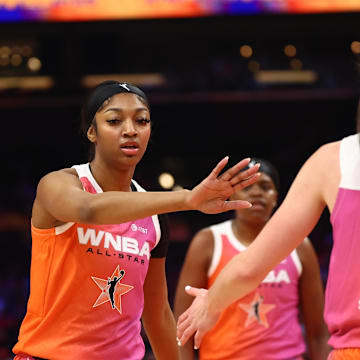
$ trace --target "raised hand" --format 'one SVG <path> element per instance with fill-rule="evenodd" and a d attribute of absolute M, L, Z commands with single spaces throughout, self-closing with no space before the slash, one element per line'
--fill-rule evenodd
<path fill-rule="evenodd" d="M 211 314 L 208 311 L 207 302 L 208 290 L 204 289 L 199 289 L 194 287 L 186 286 L 185 290 L 189 295 L 196 296 L 191 306 L 179 317 L 177 325 L 177 337 L 179 346 L 183 346 L 189 339 L 194 334 L 194 349 L 199 349 L 202 339 L 206 332 L 210 330 L 216 323 L 221 313 Z"/>
<path fill-rule="evenodd" d="M 244 171 L 240 171 L 248 165 L 251 159 L 249 158 L 244 159 L 220 175 L 220 173 L 224 168 L 228 162 L 229 157 L 224 157 L 216 166 L 207 178 L 189 192 L 187 201 L 191 208 L 209 214 L 214 214 L 226 211 L 244 208 L 248 208 L 252 206 L 249 202 L 240 200 L 228 201 L 229 197 L 237 191 L 242 189 L 256 182 L 259 176 L 258 170 L 260 165 L 258 164 Z"/>

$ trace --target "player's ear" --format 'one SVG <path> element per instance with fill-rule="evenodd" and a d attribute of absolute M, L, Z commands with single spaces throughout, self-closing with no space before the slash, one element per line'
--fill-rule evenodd
<path fill-rule="evenodd" d="M 87 131 L 87 136 L 90 142 L 95 143 L 96 143 L 96 130 L 94 124 L 91 124 Z"/>

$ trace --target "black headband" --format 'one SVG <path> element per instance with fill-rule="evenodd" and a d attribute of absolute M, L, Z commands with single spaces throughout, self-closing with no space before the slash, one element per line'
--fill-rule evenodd
<path fill-rule="evenodd" d="M 110 83 L 104 83 L 99 85 L 93 92 L 90 96 L 87 102 L 85 109 L 85 114 L 88 127 L 91 125 L 96 113 L 102 104 L 108 99 L 114 95 L 120 93 L 130 93 L 135 94 L 139 96 L 144 99 L 147 104 L 148 102 L 147 97 L 143 91 L 137 87 L 132 85 L 128 83 L 122 83 L 112 82 Z"/>
<path fill-rule="evenodd" d="M 260 164 L 259 172 L 267 174 L 272 180 L 277 190 L 279 191 L 280 185 L 280 179 L 279 174 L 277 170 L 270 162 L 260 158 L 252 158 L 252 159 L 248 165 L 247 168 L 251 168 L 253 166 L 257 163 L 261 163 Z"/>

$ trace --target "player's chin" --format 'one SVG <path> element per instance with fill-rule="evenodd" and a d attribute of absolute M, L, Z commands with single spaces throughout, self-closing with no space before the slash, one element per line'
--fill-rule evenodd
<path fill-rule="evenodd" d="M 265 224 L 268 220 L 269 218 L 270 217 L 265 214 L 260 212 L 255 212 L 251 214 L 249 221 L 253 222 L 255 224 Z"/>
<path fill-rule="evenodd" d="M 120 154 L 119 158 L 119 161 L 130 163 L 138 163 L 142 158 L 144 154 L 143 152 L 138 152 L 135 154 Z"/>
<path fill-rule="evenodd" d="M 140 161 L 142 159 L 136 156 L 130 156 L 122 159 L 122 164 L 124 164 L 126 166 L 136 166 Z"/>

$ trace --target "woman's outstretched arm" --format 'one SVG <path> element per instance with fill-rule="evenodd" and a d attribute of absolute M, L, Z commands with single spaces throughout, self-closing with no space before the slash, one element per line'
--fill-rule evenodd
<path fill-rule="evenodd" d="M 170 192 L 128 192 L 112 191 L 96 194 L 91 194 L 82 190 L 81 184 L 76 174 L 69 170 L 64 170 L 51 173 L 45 176 L 40 182 L 38 186 L 36 199 L 34 205 L 32 221 L 35 227 L 44 228 L 54 226 L 48 224 L 52 222 L 78 222 L 88 224 L 110 224 L 121 223 L 157 214 L 187 210 L 197 210 L 207 213 L 218 213 L 234 209 L 245 208 L 251 206 L 247 201 L 229 201 L 228 199 L 234 192 L 255 182 L 258 177 L 258 165 L 242 172 L 241 170 L 249 163 L 250 159 L 244 159 L 234 166 L 220 174 L 228 162 L 228 156 L 219 162 L 208 177 L 191 190 L 186 190 Z"/>

